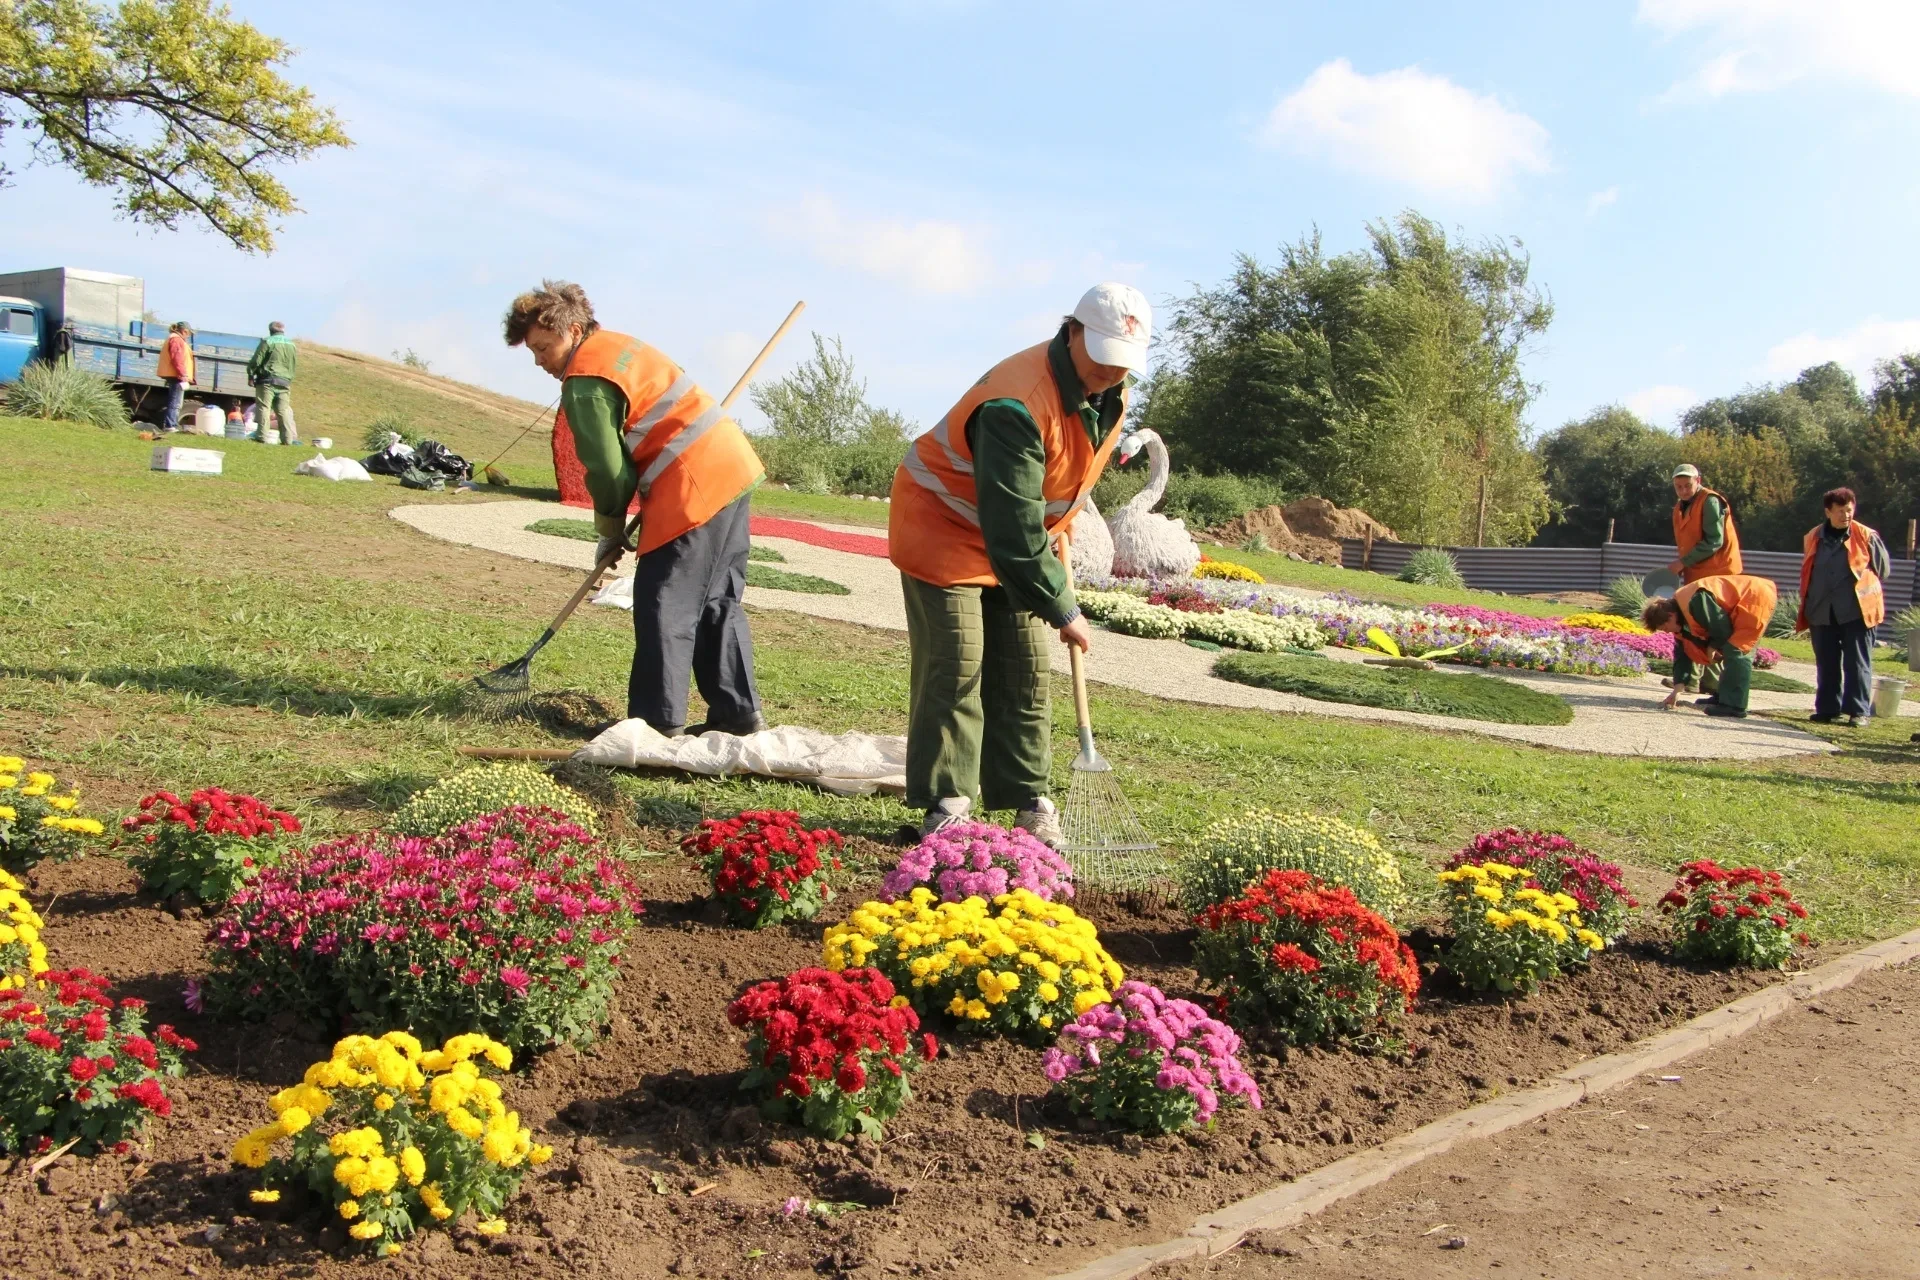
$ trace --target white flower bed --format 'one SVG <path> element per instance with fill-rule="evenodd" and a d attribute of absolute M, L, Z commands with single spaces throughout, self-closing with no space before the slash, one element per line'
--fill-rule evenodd
<path fill-rule="evenodd" d="M 1192 638 L 1244 650 L 1267 652 L 1288 647 L 1318 649 L 1328 641 L 1325 632 L 1309 618 L 1298 616 L 1274 616 L 1237 608 L 1217 613 L 1190 612 L 1148 602 L 1131 593 L 1081 589 L 1076 596 L 1086 615 L 1123 634 L 1157 639 Z"/>

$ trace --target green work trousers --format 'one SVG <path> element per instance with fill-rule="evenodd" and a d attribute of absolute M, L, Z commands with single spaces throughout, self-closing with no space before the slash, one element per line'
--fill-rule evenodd
<path fill-rule="evenodd" d="M 1753 668 L 1753 654 L 1731 649 L 1713 649 L 1714 661 L 1704 666 L 1696 665 L 1680 643 L 1676 641 L 1673 671 L 1676 687 L 1681 687 L 1698 675 L 1700 692 L 1712 695 L 1719 702 L 1747 711 L 1750 698 Z"/>
<path fill-rule="evenodd" d="M 1697 683 L 1700 693 L 1717 694 L 1724 671 L 1724 660 L 1719 657 L 1704 666 L 1696 665 L 1683 646 L 1676 641 L 1673 664 L 1673 679 L 1677 688 L 1690 689 Z"/>
<path fill-rule="evenodd" d="M 264 440 L 264 431 L 277 424 L 282 430 L 282 443 L 294 444 L 299 442 L 298 431 L 291 406 L 290 389 L 266 383 L 256 384 L 256 422 Z"/>
<path fill-rule="evenodd" d="M 902 574 L 910 643 L 910 712 L 906 769 L 907 805 L 931 810 L 941 799 L 978 796 L 986 810 L 1019 809 L 1048 794 L 1051 747 L 1049 628 L 1037 615 L 1014 607 L 1003 588 L 972 586 L 939 587 Z"/>

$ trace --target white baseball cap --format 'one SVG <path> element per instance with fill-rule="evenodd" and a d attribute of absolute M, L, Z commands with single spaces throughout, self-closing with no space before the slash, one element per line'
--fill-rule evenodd
<path fill-rule="evenodd" d="M 1138 371 L 1145 367 L 1151 334 L 1152 310 L 1143 294 L 1132 286 L 1106 281 L 1088 290 L 1071 314 L 1086 327 L 1085 340 L 1089 356 L 1098 364 Z"/>
<path fill-rule="evenodd" d="M 1672 478 L 1690 477 L 1696 479 L 1701 479 L 1701 473 L 1695 465 L 1688 463 L 1683 463 L 1676 467 L 1672 474 Z"/>

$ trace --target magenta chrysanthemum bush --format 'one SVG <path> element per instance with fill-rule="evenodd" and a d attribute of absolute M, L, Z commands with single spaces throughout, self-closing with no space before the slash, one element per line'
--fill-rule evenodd
<path fill-rule="evenodd" d="M 1043 1071 L 1072 1110 L 1148 1132 L 1170 1132 L 1194 1123 L 1208 1125 L 1218 1108 L 1239 1099 L 1256 1110 L 1262 1106 L 1258 1085 L 1237 1059 L 1241 1044 L 1238 1034 L 1192 1002 L 1169 997 L 1151 984 L 1130 980 L 1117 987 L 1112 1003 L 1091 1008 L 1064 1029 L 1057 1045 L 1044 1054 Z"/>
<path fill-rule="evenodd" d="M 987 900 L 1022 888 L 1049 902 L 1073 897 L 1072 870 L 1064 857 L 1022 829 L 1008 830 L 992 824 L 973 822 L 952 825 L 930 836 L 904 854 L 895 869 L 883 879 L 882 890 L 894 900 L 906 898 L 916 886 L 927 885 L 945 902 L 959 902 L 975 895 Z"/>
<path fill-rule="evenodd" d="M 256 1018 L 288 1012 L 333 1029 L 345 1022 L 380 1028 L 405 1028 L 432 1040 L 477 1030 L 519 1051 L 591 1039 L 604 1020 L 625 934 L 643 907 L 625 866 L 601 854 L 596 839 L 557 811 L 519 807 L 470 820 L 435 838 L 362 833 L 291 855 L 240 890 L 208 932 L 211 972 L 202 991 L 215 1011 Z"/>

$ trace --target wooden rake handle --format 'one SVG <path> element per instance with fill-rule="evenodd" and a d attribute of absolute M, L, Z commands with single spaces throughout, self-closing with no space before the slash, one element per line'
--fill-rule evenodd
<path fill-rule="evenodd" d="M 1099 758 L 1094 746 L 1084 664 L 1085 656 L 1077 645 L 1068 643 L 1068 650 L 1077 724 L 1082 755 L 1089 763 Z M 1065 579 L 1070 592 L 1074 589 L 1074 581 L 1070 550 L 1071 536 L 1064 527 L 1058 535 L 1057 552 L 1065 573 Z"/>

